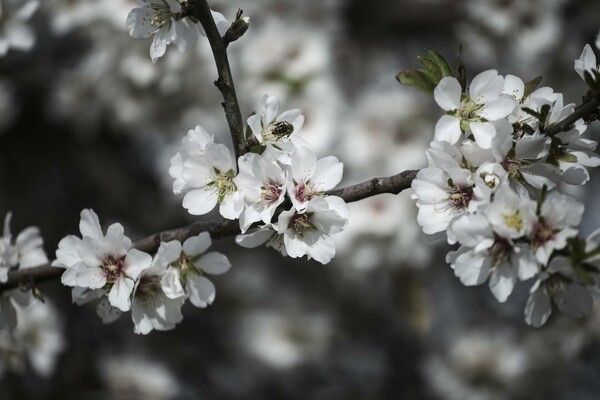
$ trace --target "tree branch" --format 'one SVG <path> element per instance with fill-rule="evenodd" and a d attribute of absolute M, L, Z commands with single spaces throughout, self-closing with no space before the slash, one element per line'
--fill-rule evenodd
<path fill-rule="evenodd" d="M 243 145 L 243 129 L 244 125 L 235 89 L 232 75 L 228 59 L 227 50 L 228 42 L 221 37 L 211 13 L 209 6 L 206 0 L 188 0 L 189 8 L 184 8 L 184 14 L 189 13 L 198 19 L 202 25 L 204 29 L 212 50 L 218 73 L 218 78 L 214 83 L 221 93 L 224 99 L 223 106 L 225 110 L 225 114 L 232 138 L 233 146 L 236 159 L 239 157 L 241 149 Z"/>
<path fill-rule="evenodd" d="M 598 113 L 600 104 L 600 92 L 594 94 L 590 99 L 576 108 L 574 112 L 562 120 L 546 129 L 544 133 L 549 136 L 557 135 L 555 134 L 570 130 L 575 122 L 580 119 Z"/>
<path fill-rule="evenodd" d="M 154 253 L 163 241 L 177 240 L 182 241 L 203 232 L 208 232 L 212 239 L 219 239 L 236 235 L 240 233 L 238 220 L 217 220 L 215 221 L 199 221 L 183 227 L 156 233 L 134 242 L 132 247 L 148 253 Z M 325 194 L 339 196 L 347 202 L 353 202 L 382 193 L 398 193 L 409 188 L 418 171 L 409 170 L 390 177 L 372 179 L 368 181 L 336 190 L 330 191 Z M 27 284 L 39 283 L 58 278 L 63 273 L 64 269 L 47 265 L 27 269 L 10 271 L 8 281 L 0 286 L 0 293 L 19 286 L 20 283 Z"/>
<path fill-rule="evenodd" d="M 418 170 L 408 170 L 390 177 L 380 178 L 374 178 L 362 183 L 327 192 L 327 194 L 341 197 L 347 202 L 353 202 L 357 201 L 380 194 L 387 193 L 397 194 L 410 187 L 417 174 Z"/>

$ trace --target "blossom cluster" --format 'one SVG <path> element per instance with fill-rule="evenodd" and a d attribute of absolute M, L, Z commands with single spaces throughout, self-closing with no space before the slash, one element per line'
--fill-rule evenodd
<path fill-rule="evenodd" d="M 420 171 L 412 185 L 419 210 L 417 219 L 426 234 L 441 236 L 445 233 L 449 244 L 460 244 L 458 250 L 450 252 L 446 258 L 462 283 L 468 286 L 489 282 L 490 290 L 499 302 L 505 302 L 517 282 L 537 277 L 525 309 L 525 321 L 532 326 L 543 326 L 552 311 L 552 303 L 565 312 L 579 317 L 591 309 L 596 267 L 591 266 L 597 258 L 594 252 L 598 245 L 596 233 L 585 242 L 576 238 L 584 210 L 583 205 L 574 198 L 560 191 L 560 184 L 583 185 L 589 180 L 588 168 L 600 165 L 600 157 L 594 152 L 597 142 L 582 137 L 588 125 L 580 118 L 565 131 L 554 133 L 553 127 L 576 110 L 574 104 L 565 105 L 561 94 L 548 87 L 536 88 L 513 75 L 502 76 L 495 70 L 487 70 L 474 77 L 466 91 L 455 77 L 443 77 L 434 89 L 435 102 L 447 113 L 439 119 L 435 129 L 435 137 L 427 151 L 428 167 Z M 575 62 L 575 69 L 584 78 L 583 70 L 598 69 L 591 48 L 587 45 L 581 58 Z"/>
<path fill-rule="evenodd" d="M 348 207 L 340 197 L 326 195 L 327 191 L 334 188 L 342 179 L 343 165 L 336 157 L 330 156 L 318 159 L 298 133 L 305 121 L 300 109 L 287 110 L 279 113 L 280 103 L 278 97 L 265 95 L 262 100 L 264 110 L 259 114 L 252 115 L 247 122 L 252 134 L 247 140 L 246 146 L 249 151 L 239 157 L 236 163 L 228 148 L 224 144 L 214 143 L 214 137 L 200 126 L 190 130 L 182 141 L 182 150 L 171 159 L 170 175 L 174 178 L 173 189 L 175 194 L 185 193 L 182 206 L 192 215 L 205 215 L 218 205 L 220 214 L 227 219 L 234 220 L 238 219 L 241 233 L 236 239 L 237 244 L 250 248 L 265 244 L 292 258 L 306 256 L 326 265 L 335 255 L 335 246 L 331 235 L 338 233 L 346 227 L 349 215 Z"/>
<path fill-rule="evenodd" d="M 71 234 L 60 241 L 53 266 L 66 269 L 60 278 L 64 285 L 72 287 L 72 301 L 80 305 L 99 299 L 95 310 L 105 323 L 115 322 L 123 312 L 131 311 L 135 333 L 146 334 L 153 330 L 171 330 L 182 320 L 181 307 L 188 298 L 195 307 L 206 307 L 215 300 L 215 287 L 205 274 L 219 275 L 227 272 L 231 266 L 227 258 L 222 254 L 215 252 L 206 253 L 211 244 L 210 235 L 205 232 L 187 239 L 183 244 L 176 240 L 161 243 L 154 257 L 132 247 L 132 241 L 125 235 L 122 224 L 114 223 L 103 233 L 98 217 L 92 210 L 86 209 L 81 212 L 80 230 L 81 238 Z"/>

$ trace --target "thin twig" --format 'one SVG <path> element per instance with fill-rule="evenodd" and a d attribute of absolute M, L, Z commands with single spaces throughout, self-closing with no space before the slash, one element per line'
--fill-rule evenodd
<path fill-rule="evenodd" d="M 600 92 L 574 110 L 574 112 L 559 122 L 547 128 L 544 132 L 546 135 L 551 136 L 555 135 L 558 133 L 570 130 L 575 122 L 580 119 L 590 115 L 595 114 L 599 112 L 600 101 L 599 96 L 600 96 Z"/>
<path fill-rule="evenodd" d="M 224 100 L 223 104 L 232 139 L 235 156 L 238 158 L 243 144 L 243 127 L 244 125 L 235 89 L 232 75 L 228 59 L 227 50 L 228 43 L 221 37 L 211 13 L 209 6 L 206 0 L 193 0 L 189 2 L 190 6 L 187 10 L 200 21 L 204 29 L 212 50 L 218 73 L 218 78 L 214 83 L 221 93 Z"/>
<path fill-rule="evenodd" d="M 328 195 L 333 195 L 341 197 L 347 202 L 353 202 L 357 201 L 380 194 L 387 193 L 397 194 L 410 187 L 418 172 L 417 170 L 408 170 L 392 176 L 384 178 L 374 178 L 365 182 L 347 187 L 327 192 Z"/>

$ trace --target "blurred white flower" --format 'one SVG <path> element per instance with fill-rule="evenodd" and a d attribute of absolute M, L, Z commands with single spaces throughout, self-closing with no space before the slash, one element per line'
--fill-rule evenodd
<path fill-rule="evenodd" d="M 243 316 L 241 326 L 239 330 L 239 340 L 245 351 L 269 366 L 278 369 L 288 369 L 299 365 L 311 359 L 322 356 L 326 350 L 333 332 L 330 320 L 327 315 L 320 313 L 307 315 L 295 312 L 272 312 L 258 310 Z"/>
<path fill-rule="evenodd" d="M 39 0 L 2 0 L 0 3 L 0 56 L 6 55 L 10 48 L 21 50 L 30 50 L 33 46 L 35 42 L 35 36 L 33 31 L 26 22 L 31 18 L 38 8 L 39 4 Z"/>
<path fill-rule="evenodd" d="M 452 400 L 508 400 L 514 397 L 522 388 L 522 382 L 531 384 L 528 372 L 535 367 L 531 347 L 521 343 L 514 334 L 505 330 L 494 329 L 493 331 L 473 331 L 455 333 L 451 342 L 446 345 L 445 351 L 433 354 L 425 359 L 424 368 L 426 380 L 436 394 L 445 399 Z"/>
<path fill-rule="evenodd" d="M 118 356 L 108 356 L 100 361 L 100 372 L 108 392 L 106 396 L 107 399 L 119 399 L 123 398 L 130 399 L 165 400 L 171 400 L 176 398 L 180 391 L 180 386 L 176 378 L 164 364 L 132 354 L 121 354 Z"/>
<path fill-rule="evenodd" d="M 3 313 L 8 322 L 4 327 L 0 322 L 0 377 L 5 369 L 20 373 L 24 371 L 26 366 L 30 366 L 36 374 L 46 378 L 53 373 L 59 355 L 64 349 L 66 344 L 62 329 L 62 320 L 54 306 L 47 300 L 43 303 L 33 297 L 31 291 L 24 292 L 13 290 L 2 294 L 0 305 L 0 321 Z"/>
<path fill-rule="evenodd" d="M 18 235 L 13 242 L 10 230 L 10 222 L 12 215 L 9 211 L 5 218 L 3 235 L 0 239 L 0 282 L 6 282 L 8 279 L 8 274 L 9 270 L 18 266 L 21 270 L 42 265 L 49 262 L 43 248 L 43 240 L 37 227 L 31 227 L 27 228 Z"/>
<path fill-rule="evenodd" d="M 125 30 L 125 26 L 123 23 L 131 10 L 132 0 L 79 0 L 75 1 L 69 0 L 45 0 L 42 5 L 51 16 L 50 25 L 53 31 L 59 34 L 64 34 L 78 28 L 93 29 L 94 24 L 109 23 L 113 29 Z"/>
<path fill-rule="evenodd" d="M 14 336 L 18 346 L 21 348 L 26 355 L 34 371 L 42 376 L 47 377 L 52 374 L 57 361 L 58 355 L 66 348 L 66 342 L 62 330 L 62 322 L 60 316 L 57 311 L 48 300 L 44 304 L 36 300 L 26 307 L 22 307 L 15 303 L 15 307 L 17 311 L 17 324 L 14 330 Z"/>

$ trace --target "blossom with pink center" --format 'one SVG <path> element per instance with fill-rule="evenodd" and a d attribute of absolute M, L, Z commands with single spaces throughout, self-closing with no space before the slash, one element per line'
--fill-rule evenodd
<path fill-rule="evenodd" d="M 243 194 L 246 206 L 240 217 L 240 228 L 243 234 L 249 228 L 251 224 L 262 220 L 266 224 L 270 224 L 277 207 L 285 200 L 286 188 L 286 174 L 271 153 L 267 150 L 261 155 L 254 153 L 248 153 L 241 157 L 239 161 L 239 173 L 233 181 Z"/>
<path fill-rule="evenodd" d="M 78 290 L 85 288 L 92 290 L 101 289 L 107 294 L 110 305 L 122 311 L 128 311 L 131 306 L 130 297 L 136 281 L 144 269 L 150 268 L 151 256 L 136 249 L 131 249 L 131 240 L 124 235 L 124 230 L 121 224 L 117 223 L 111 225 L 104 236 L 97 216 L 92 210 L 86 209 L 81 212 L 80 231 L 82 235 L 81 239 L 73 235 L 69 235 L 61 240 L 56 255 L 57 259 L 51 265 L 66 269 L 61 278 L 63 284 Z"/>
<path fill-rule="evenodd" d="M 336 157 L 330 156 L 317 160 L 317 156 L 309 149 L 305 147 L 300 147 L 295 150 L 291 157 L 291 164 L 287 178 L 287 186 L 288 192 L 295 209 L 299 212 L 306 210 L 308 202 L 314 198 L 323 196 L 325 192 L 333 188 L 341 181 L 343 173 L 343 165 Z"/>

